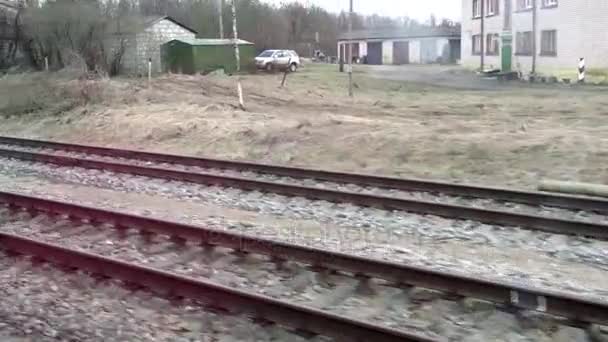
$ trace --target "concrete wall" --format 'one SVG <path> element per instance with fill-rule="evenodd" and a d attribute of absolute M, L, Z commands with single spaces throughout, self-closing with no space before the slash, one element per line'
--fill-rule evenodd
<path fill-rule="evenodd" d="M 174 39 L 195 39 L 195 34 L 189 31 L 169 20 L 164 19 L 147 28 L 142 32 L 135 35 L 134 38 L 129 40 L 128 47 L 123 59 L 123 71 L 128 74 L 143 75 L 147 74 L 147 60 L 152 57 L 152 69 L 154 73 L 158 73 L 162 72 L 160 53 L 160 46 L 165 43 Z"/>
<path fill-rule="evenodd" d="M 449 38 L 440 38 L 432 37 L 429 38 L 395 39 L 382 40 L 382 56 L 383 64 L 393 64 L 393 47 L 395 42 L 409 42 L 409 61 L 411 64 L 428 63 L 435 63 L 449 60 Z M 367 41 L 363 40 L 352 41 L 359 44 L 359 56 L 366 56 L 368 53 Z M 342 45 L 347 46 L 347 41 L 341 41 L 337 43 L 339 52 Z M 374 42 L 380 42 L 380 40 L 371 40 Z"/>
<path fill-rule="evenodd" d="M 15 47 L 14 44 L 13 39 L 15 32 L 14 21 L 18 10 L 11 5 L 4 4 L 0 1 L 0 67 L 5 67 L 11 60 L 13 50 L 17 54 L 14 56 L 18 58 L 22 56 L 20 46 Z"/>
<path fill-rule="evenodd" d="M 561 0 L 556 8 L 542 8 L 538 0 L 537 18 L 538 28 L 536 40 L 537 71 L 543 73 L 554 73 L 564 70 L 576 70 L 579 57 L 585 57 L 588 68 L 608 68 L 608 31 L 606 27 L 608 23 L 608 1 L 588 0 Z M 472 56 L 472 35 L 480 32 L 480 19 L 472 19 L 472 0 L 463 0 L 462 45 L 462 60 L 464 65 L 472 67 L 479 67 L 480 56 Z M 513 46 L 513 68 L 529 74 L 532 64 L 532 56 L 516 56 L 516 32 L 532 31 L 532 11 L 517 12 L 517 0 L 512 0 Z M 557 30 L 557 56 L 540 56 L 541 30 Z M 500 0 L 500 15 L 486 19 L 486 33 L 502 33 L 504 14 L 504 0 Z M 500 56 L 486 56 L 486 65 L 500 67 Z"/>
<path fill-rule="evenodd" d="M 388 65 L 393 64 L 393 40 L 386 40 L 382 42 L 382 57 L 383 64 Z"/>
<path fill-rule="evenodd" d="M 367 42 L 365 41 L 359 41 L 359 56 L 366 56 L 367 54 Z"/>
<path fill-rule="evenodd" d="M 421 44 L 420 40 L 411 40 L 413 41 L 409 41 L 409 62 L 412 64 L 416 64 L 421 63 Z"/>

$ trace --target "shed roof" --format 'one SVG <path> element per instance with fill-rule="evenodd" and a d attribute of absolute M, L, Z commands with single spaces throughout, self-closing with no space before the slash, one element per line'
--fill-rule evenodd
<path fill-rule="evenodd" d="M 144 17 L 143 23 L 143 27 L 144 29 L 153 25 L 160 21 L 164 20 L 165 19 L 170 21 L 182 27 L 187 30 L 191 31 L 193 33 L 197 34 L 198 32 L 186 25 L 169 16 L 152 16 L 148 17 Z"/>
<path fill-rule="evenodd" d="M 234 39 L 185 39 L 181 38 L 179 39 L 175 39 L 170 42 L 179 41 L 191 45 L 206 45 L 204 46 L 213 45 L 234 45 Z M 254 43 L 247 41 L 239 39 L 238 42 L 239 45 L 254 45 Z"/>
<path fill-rule="evenodd" d="M 128 34 L 139 33 L 159 22 L 166 19 L 187 30 L 195 34 L 198 34 L 195 30 L 169 16 L 137 16 L 128 18 L 121 23 L 122 26 L 114 25 L 110 28 L 110 32 L 114 34 Z"/>
<path fill-rule="evenodd" d="M 347 40 L 351 39 L 356 40 L 387 39 L 410 38 L 437 37 L 461 37 L 461 32 L 460 27 L 420 27 L 422 28 L 402 29 L 365 30 L 355 30 L 350 34 L 347 32 L 340 33 L 338 36 L 338 40 Z"/>

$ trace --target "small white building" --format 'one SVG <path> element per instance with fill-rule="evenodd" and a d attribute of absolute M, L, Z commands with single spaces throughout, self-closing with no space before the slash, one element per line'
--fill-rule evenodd
<path fill-rule="evenodd" d="M 123 52 L 120 67 L 121 73 L 131 75 L 146 75 L 148 67 L 148 60 L 151 59 L 152 63 L 152 72 L 157 73 L 162 72 L 161 61 L 161 45 L 166 43 L 175 39 L 182 39 L 191 40 L 196 38 L 196 31 L 168 16 L 159 16 L 157 17 L 146 17 L 127 24 L 125 29 L 121 30 L 118 27 L 112 39 L 112 50 L 117 51 L 122 44 Z"/>
<path fill-rule="evenodd" d="M 343 33 L 338 36 L 338 57 L 345 61 L 347 60 L 347 48 L 350 41 L 353 45 L 353 58 L 364 63 L 376 65 L 387 64 L 401 65 L 406 64 L 451 63 L 456 63 L 460 58 L 460 38 L 461 33 L 459 27 L 437 27 L 433 28 L 407 29 L 375 30 L 358 30 L 351 33 Z"/>

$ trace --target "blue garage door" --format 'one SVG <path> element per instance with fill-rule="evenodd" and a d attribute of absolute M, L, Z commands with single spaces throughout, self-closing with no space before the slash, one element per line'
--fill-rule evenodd
<path fill-rule="evenodd" d="M 380 42 L 372 42 L 368 43 L 368 48 L 367 63 L 373 65 L 379 65 L 383 64 L 382 61 L 382 43 Z"/>

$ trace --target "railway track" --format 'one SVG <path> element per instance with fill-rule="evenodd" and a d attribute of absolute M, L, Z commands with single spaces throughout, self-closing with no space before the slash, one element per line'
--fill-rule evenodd
<path fill-rule="evenodd" d="M 235 284 L 221 284 L 207 280 L 209 273 L 196 273 L 205 263 L 191 261 L 204 253 L 198 244 L 205 241 L 211 246 L 216 244 L 232 246 L 243 252 L 251 248 L 239 248 L 237 237 L 230 237 L 231 244 L 224 240 L 216 240 L 215 233 L 208 231 L 194 232 L 197 228 L 184 226 L 180 231 L 163 222 L 146 219 L 105 211 L 3 193 L 1 202 L 11 210 L 21 210 L 10 216 L 3 212 L 4 228 L 0 236 L 0 246 L 9 251 L 33 256 L 55 263 L 118 279 L 170 295 L 200 300 L 210 306 L 249 316 L 255 319 L 274 323 L 291 328 L 334 338 L 355 341 L 439 341 L 437 339 L 357 319 L 346 313 L 339 314 L 260 294 L 250 290 L 235 289 Z M 156 242 L 150 233 L 170 234 L 176 244 L 171 247 L 165 246 L 172 241 Z M 141 234 L 127 231 L 142 229 Z M 194 246 L 185 246 L 186 242 L 195 242 Z M 174 271 L 182 263 L 185 268 Z M 23 237 L 24 228 L 30 237 Z M 41 211 L 52 216 L 40 215 Z M 174 253 L 166 258 L 158 255 L 168 255 Z M 232 264 L 225 268 L 233 268 Z"/>
<path fill-rule="evenodd" d="M 344 305 L 358 290 L 368 293 L 362 297 L 379 299 L 383 304 L 378 311 L 387 311 L 387 304 L 392 304 L 406 292 L 406 297 L 417 290 L 436 290 L 440 293 L 431 297 L 457 302 L 472 298 L 493 303 L 500 309 L 519 312 L 533 311 L 557 317 L 559 324 L 579 326 L 593 324 L 608 325 L 608 304 L 562 293 L 545 291 L 422 268 L 353 256 L 248 236 L 53 201 L 10 193 L 0 193 L 0 202 L 6 206 L 1 213 L 4 229 L 0 236 L 0 248 L 36 256 L 49 261 L 67 265 L 157 289 L 163 289 L 178 295 L 202 300 L 210 305 L 247 313 L 252 316 L 283 325 L 336 338 L 346 338 L 350 340 L 400 340 L 423 341 L 438 340 L 437 336 L 428 336 L 399 330 L 394 327 L 412 327 L 407 320 L 390 321 L 389 315 L 381 316 L 380 322 L 389 321 L 393 328 L 369 318 L 352 318 L 344 315 L 365 310 L 369 303 Z M 281 276 L 288 267 L 294 267 L 300 273 L 305 270 L 322 279 L 332 278 L 337 285 L 318 292 L 315 298 L 301 297 L 288 290 L 294 283 L 270 292 L 268 283 L 278 283 L 296 277 L 290 272 Z M 204 265 L 224 264 L 237 269 L 247 290 L 235 290 L 237 279 L 222 285 L 204 280 L 215 272 Z M 262 281 L 249 278 L 251 272 L 270 267 Z M 216 254 L 203 261 L 200 256 L 208 255 Z M 253 294 L 250 289 L 267 294 Z M 417 327 L 423 330 L 429 326 Z"/>
<path fill-rule="evenodd" d="M 608 201 L 600 199 L 486 188 L 451 184 L 347 174 L 207 159 L 202 159 L 96 147 L 0 137 L 0 143 L 5 144 L 4 149 L 0 149 L 0 156 L 28 161 L 49 163 L 64 166 L 78 167 L 207 185 L 215 185 L 289 196 L 295 196 L 341 203 L 350 203 L 360 206 L 425 214 L 475 221 L 493 225 L 512 226 L 558 234 L 578 235 L 600 239 L 608 238 Z M 424 200 L 415 199 L 422 192 Z M 494 209 L 484 209 L 485 205 Z M 444 194 L 435 197 L 438 192 Z M 484 200 L 479 196 L 488 196 Z"/>
<path fill-rule="evenodd" d="M 0 341 L 33 341 L 42 342 L 65 341 L 179 341 L 273 340 L 303 342 L 309 340 L 279 326 L 262 326 L 241 315 L 231 315 L 206 307 L 196 300 L 175 298 L 152 292 L 142 287 L 128 286 L 116 279 L 99 277 L 75 270 L 60 267 L 31 258 L 4 252 L 0 249 L 0 331 Z M 319 337 L 319 342 L 328 340 Z"/>
<path fill-rule="evenodd" d="M 395 197 L 413 197 L 421 193 L 452 195 L 459 198 L 475 198 L 510 203 L 528 204 L 536 207 L 543 206 L 590 212 L 598 211 L 608 213 L 608 201 L 603 199 L 563 195 L 539 192 L 516 190 L 415 179 L 408 179 L 310 169 L 216 159 L 191 157 L 84 145 L 8 137 L 0 137 L 0 144 L 25 147 L 30 149 L 73 152 L 84 158 L 91 155 L 108 157 L 107 161 L 117 160 L 124 162 L 142 161 L 147 165 L 169 166 L 176 167 L 181 166 L 180 170 L 185 171 L 192 170 L 198 172 L 210 171 L 210 173 L 219 173 L 223 175 L 271 181 L 293 183 L 304 186 L 311 185 L 334 189 L 340 184 L 348 184 L 352 192 L 364 192 L 384 194 L 391 194 Z M 501 206 L 495 203 L 483 202 L 484 206 L 492 205 Z M 450 198 L 440 199 L 450 203 Z M 391 190 L 383 193 L 382 190 Z"/>

